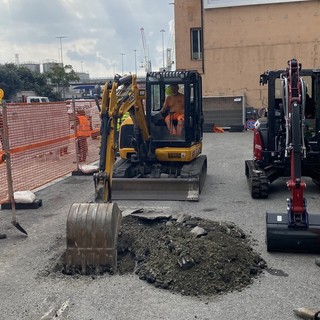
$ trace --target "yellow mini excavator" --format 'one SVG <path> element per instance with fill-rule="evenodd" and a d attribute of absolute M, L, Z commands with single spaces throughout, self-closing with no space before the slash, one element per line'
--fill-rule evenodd
<path fill-rule="evenodd" d="M 76 203 L 71 206 L 67 220 L 67 247 L 65 259 L 67 269 L 73 266 L 80 266 L 84 274 L 88 266 L 94 267 L 98 272 L 101 267 L 116 268 L 117 260 L 117 240 L 122 217 L 121 212 L 116 203 L 112 203 L 112 199 L 178 200 L 197 201 L 205 180 L 207 169 L 207 157 L 202 154 L 203 119 L 202 104 L 202 89 L 201 76 L 195 71 L 166 71 L 148 73 L 145 82 L 138 86 L 136 75 L 122 77 L 118 76 L 112 81 L 105 84 L 103 93 L 100 113 L 101 117 L 101 141 L 99 171 L 94 175 L 95 193 L 95 203 Z M 173 85 L 178 85 L 184 100 L 183 127 L 178 136 L 172 129 L 177 124 L 172 113 L 162 114 L 161 110 L 166 100 L 167 88 Z M 128 111 L 130 116 L 121 123 L 119 133 L 118 129 L 122 118 Z M 119 152 L 120 160 L 116 157 Z"/>

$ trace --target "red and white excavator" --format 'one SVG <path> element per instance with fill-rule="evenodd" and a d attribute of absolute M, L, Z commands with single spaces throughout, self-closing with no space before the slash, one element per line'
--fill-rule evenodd
<path fill-rule="evenodd" d="M 288 63 L 288 67 L 282 71 L 270 71 L 260 76 L 260 83 L 264 84 L 268 83 L 268 106 L 267 115 L 256 122 L 254 132 L 254 158 L 245 162 L 246 173 L 253 198 L 267 198 L 269 184 L 280 177 L 288 177 L 287 186 L 291 193 L 290 197 L 287 201 L 287 213 L 267 213 L 266 217 L 267 223 L 267 251 L 316 252 L 320 252 L 320 214 L 309 214 L 307 210 L 307 202 L 304 196 L 306 185 L 303 176 L 310 176 L 315 183 L 319 185 L 320 161 L 320 121 L 319 108 L 320 70 L 302 69 L 301 65 L 297 59 L 291 59 Z M 309 87 L 312 98 L 308 97 L 307 86 Z"/>

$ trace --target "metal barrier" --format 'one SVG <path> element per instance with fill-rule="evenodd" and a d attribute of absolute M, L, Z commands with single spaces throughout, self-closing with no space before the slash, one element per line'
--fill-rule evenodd
<path fill-rule="evenodd" d="M 237 96 L 204 96 L 202 101 L 203 101 L 204 124 L 203 127 L 205 132 L 212 132 L 213 126 L 215 125 L 221 127 L 225 129 L 229 129 L 234 126 L 239 126 L 243 128 L 245 124 L 246 119 L 245 112 L 245 108 L 246 104 L 244 95 Z"/>
<path fill-rule="evenodd" d="M 1 181 L 0 188 L 0 205 L 9 199 L 5 159 L 4 154 L 10 154 L 14 191 L 32 190 L 80 168 L 84 164 L 89 164 L 99 159 L 99 151 L 100 143 L 99 134 L 100 122 L 99 111 L 94 100 L 87 101 L 81 101 L 50 103 L 38 103 L 30 104 L 22 103 L 2 104 L 2 113 L 6 112 L 6 117 L 0 116 L 0 177 Z M 78 119 L 79 111 L 88 119 L 89 125 L 86 136 L 82 137 L 79 131 L 79 123 Z M 5 151 L 2 139 L 4 126 L 7 126 L 8 132 L 9 148 Z M 5 124 L 3 118 L 7 120 Z M 85 143 L 85 148 L 81 147 Z"/>

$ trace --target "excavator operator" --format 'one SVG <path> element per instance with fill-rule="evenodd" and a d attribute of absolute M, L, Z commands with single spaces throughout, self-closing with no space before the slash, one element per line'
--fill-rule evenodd
<path fill-rule="evenodd" d="M 179 88 L 178 84 L 171 84 L 167 89 L 168 94 L 169 94 L 166 98 L 160 113 L 164 116 L 169 110 L 169 114 L 165 118 L 165 122 L 169 130 L 170 134 L 174 135 L 181 136 L 184 125 L 184 95 L 179 92 Z"/>

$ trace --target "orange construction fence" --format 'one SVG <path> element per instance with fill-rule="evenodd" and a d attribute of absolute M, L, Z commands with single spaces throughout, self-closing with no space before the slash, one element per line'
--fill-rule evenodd
<path fill-rule="evenodd" d="M 8 185 L 8 179 L 6 169 L 5 154 L 10 154 L 13 185 L 13 191 L 32 190 L 65 175 L 80 169 L 82 164 L 88 164 L 98 160 L 99 156 L 100 141 L 99 137 L 100 123 L 99 111 L 94 100 L 85 100 L 81 101 L 72 101 L 49 103 L 35 103 L 31 104 L 19 103 L 2 104 L 0 115 L 0 177 L 1 181 L 0 188 L 0 204 L 9 200 Z M 3 146 L 4 129 L 7 129 L 9 145 L 9 149 L 5 151 Z M 83 122 L 79 121 L 79 116 L 85 116 Z M 81 124 L 86 123 L 82 128 Z"/>

